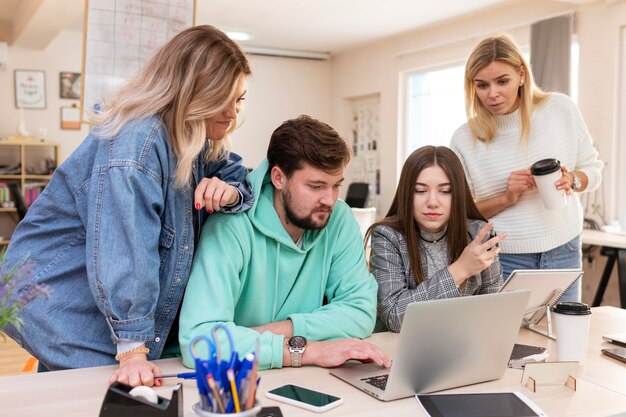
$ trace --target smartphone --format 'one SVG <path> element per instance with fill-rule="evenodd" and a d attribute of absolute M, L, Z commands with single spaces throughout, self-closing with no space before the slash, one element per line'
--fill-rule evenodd
<path fill-rule="evenodd" d="M 496 233 L 493 227 L 492 229 L 490 229 L 489 233 L 486 240 L 484 241 L 487 241 L 492 238 L 496 236 Z M 499 243 L 496 243 L 496 244 L 488 249 L 488 250 L 492 250 L 494 247 L 497 248 L 499 247 Z"/>
<path fill-rule="evenodd" d="M 343 403 L 343 399 L 339 397 L 291 384 L 287 384 L 270 390 L 266 392 L 266 397 L 309 410 L 317 412 L 324 412 L 338 406 Z"/>
<path fill-rule="evenodd" d="M 606 355 L 623 362 L 626 362 L 626 348 L 624 347 L 618 347 L 614 348 L 605 348 L 600 351 Z"/>

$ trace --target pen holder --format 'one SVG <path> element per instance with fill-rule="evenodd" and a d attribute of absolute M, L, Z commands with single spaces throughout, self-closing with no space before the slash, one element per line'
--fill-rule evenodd
<path fill-rule="evenodd" d="M 259 401 L 256 400 L 253 408 L 242 411 L 238 413 L 215 413 L 203 410 L 201 405 L 199 402 L 194 404 L 192 407 L 193 411 L 200 416 L 205 417 L 256 417 L 260 412 L 262 407 Z"/>
<path fill-rule="evenodd" d="M 134 387 L 117 382 L 110 385 L 104 398 L 100 412 L 99 417 L 134 417 L 138 416 L 147 417 L 184 417 L 182 384 L 177 384 L 173 390 L 171 399 L 166 399 L 159 396 L 156 404 L 151 403 L 139 397 L 134 397 L 129 393 Z"/>

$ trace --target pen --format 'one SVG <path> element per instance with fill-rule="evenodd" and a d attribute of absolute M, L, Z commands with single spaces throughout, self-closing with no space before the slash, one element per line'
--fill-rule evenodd
<path fill-rule="evenodd" d="M 238 395 L 237 388 L 235 383 L 235 379 L 233 370 L 228 368 L 227 373 L 227 378 L 230 384 L 231 393 L 233 398 L 235 410 L 238 414 L 241 410 Z"/>
<path fill-rule="evenodd" d="M 211 390 L 213 393 L 214 398 L 220 412 L 223 413 L 225 412 L 225 407 L 214 379 L 213 374 L 209 373 L 207 376 L 207 381 Z"/>
<path fill-rule="evenodd" d="M 252 353 L 248 353 L 241 362 L 236 376 L 236 385 L 241 389 L 241 384 L 246 378 L 251 370 L 255 360 L 255 355 Z"/>
<path fill-rule="evenodd" d="M 196 372 L 187 372 L 185 373 L 171 374 L 167 374 L 159 376 L 155 376 L 155 378 L 172 378 L 191 379 L 195 379 L 196 377 Z"/>
<path fill-rule="evenodd" d="M 248 395 L 246 399 L 245 409 L 249 409 L 253 407 L 255 399 L 256 387 L 258 383 L 257 378 L 258 366 L 258 362 L 255 358 L 254 364 L 250 373 L 249 378 L 249 386 L 250 384 Z"/>

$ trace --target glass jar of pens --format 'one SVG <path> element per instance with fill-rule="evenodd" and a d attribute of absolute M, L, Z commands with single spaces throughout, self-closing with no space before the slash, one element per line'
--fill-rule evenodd
<path fill-rule="evenodd" d="M 192 406 L 193 410 L 201 416 L 209 417 L 227 415 L 234 417 L 255 417 L 262 407 L 256 399 L 256 393 L 260 378 L 258 374 L 258 343 L 255 352 L 246 354 L 240 361 L 239 355 L 235 348 L 233 337 L 226 325 L 216 324 L 211 331 L 211 337 L 202 335 L 195 338 L 190 345 L 190 351 L 195 363 L 195 374 L 200 397 L 200 401 Z M 227 337 L 230 349 L 230 356 L 225 356 L 221 350 L 219 340 L 221 332 Z M 199 352 L 202 345 L 206 345 L 206 358 Z"/>

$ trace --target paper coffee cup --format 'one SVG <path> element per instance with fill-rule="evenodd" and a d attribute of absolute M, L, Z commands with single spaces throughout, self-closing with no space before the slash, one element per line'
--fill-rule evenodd
<path fill-rule="evenodd" d="M 586 364 L 588 337 L 590 324 L 591 310 L 587 304 L 574 302 L 561 302 L 551 308 L 552 320 L 555 325 L 555 329 L 557 344 L 557 353 L 559 361 L 578 361 L 581 366 Z"/>
<path fill-rule="evenodd" d="M 554 183 L 562 177 L 560 160 L 549 158 L 535 162 L 531 167 L 531 173 L 533 176 L 545 208 L 549 210 L 563 209 L 566 205 L 566 196 L 563 190 L 558 190 Z"/>

